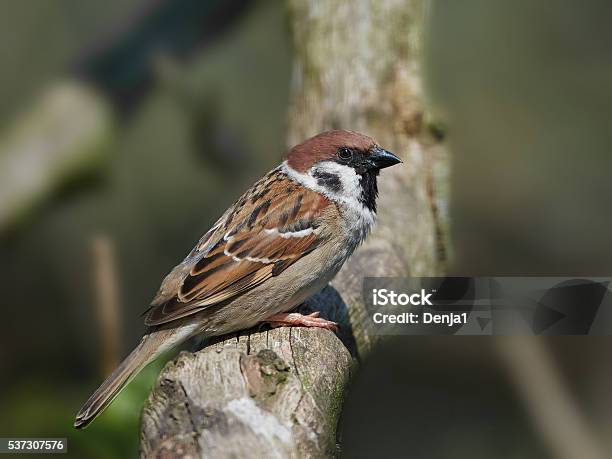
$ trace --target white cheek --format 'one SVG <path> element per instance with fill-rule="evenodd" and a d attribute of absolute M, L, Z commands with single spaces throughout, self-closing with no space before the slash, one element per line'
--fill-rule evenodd
<path fill-rule="evenodd" d="M 345 221 L 347 228 L 354 238 L 354 246 L 349 249 L 350 251 L 365 238 L 376 219 L 376 214 L 372 211 L 364 206 L 359 200 L 361 193 L 360 177 L 356 173 L 353 168 L 329 161 L 320 163 L 312 170 L 307 173 L 301 173 L 294 170 L 285 162 L 281 167 L 284 172 L 290 177 L 305 186 L 326 196 L 330 199 L 340 204 L 343 210 Z M 317 180 L 312 174 L 316 171 L 332 173 L 339 177 L 343 188 L 338 192 L 334 192 L 319 185 Z"/>
<path fill-rule="evenodd" d="M 375 221 L 376 217 L 375 213 L 366 208 L 360 201 L 362 192 L 361 177 L 355 172 L 354 168 L 331 161 L 325 161 L 317 165 L 310 173 L 310 175 L 314 174 L 317 170 L 321 172 L 331 173 L 339 177 L 342 185 L 342 190 L 337 193 L 330 193 L 332 198 L 345 204 L 345 216 L 347 225 L 349 232 L 353 234 L 355 246 L 364 240 Z M 355 247 L 352 247 L 348 250 L 352 251 Z"/>
<path fill-rule="evenodd" d="M 331 161 L 325 161 L 320 163 L 308 173 L 311 176 L 315 175 L 317 171 L 328 173 L 335 175 L 339 178 L 342 185 L 342 191 L 335 193 L 329 190 L 328 193 L 344 199 L 354 199 L 358 201 L 361 195 L 361 191 L 360 178 L 352 167 L 344 165 Z"/>

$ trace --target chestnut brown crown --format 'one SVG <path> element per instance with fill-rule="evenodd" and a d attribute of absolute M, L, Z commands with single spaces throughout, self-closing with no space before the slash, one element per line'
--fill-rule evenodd
<path fill-rule="evenodd" d="M 287 161 L 289 166 L 295 170 L 300 172 L 304 172 L 311 168 L 317 162 L 336 158 L 342 148 L 368 153 L 377 147 L 377 142 L 370 137 L 354 131 L 344 130 L 331 130 L 319 134 L 312 137 L 290 149 L 286 156 Z"/>

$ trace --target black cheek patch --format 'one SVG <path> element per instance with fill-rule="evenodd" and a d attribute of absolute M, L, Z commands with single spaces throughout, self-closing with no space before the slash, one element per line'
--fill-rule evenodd
<path fill-rule="evenodd" d="M 318 170 L 313 173 L 314 178 L 317 180 L 318 185 L 336 193 L 341 192 L 343 188 L 342 183 L 339 177 L 335 174 Z"/>

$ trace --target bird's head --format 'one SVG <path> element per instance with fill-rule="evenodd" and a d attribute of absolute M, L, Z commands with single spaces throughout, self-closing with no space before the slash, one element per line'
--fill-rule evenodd
<path fill-rule="evenodd" d="M 400 163 L 402 162 L 396 155 L 384 149 L 372 138 L 354 131 L 342 130 L 332 130 L 317 135 L 294 147 L 287 153 L 286 164 L 301 177 L 301 181 L 312 188 L 322 192 L 333 199 L 344 201 L 356 200 L 372 211 L 376 210 L 376 199 L 378 192 L 376 179 L 381 169 Z"/>

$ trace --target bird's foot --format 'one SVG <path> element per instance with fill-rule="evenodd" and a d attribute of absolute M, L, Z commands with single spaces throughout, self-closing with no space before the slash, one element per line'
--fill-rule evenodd
<path fill-rule="evenodd" d="M 293 312 L 295 313 L 282 313 L 276 314 L 266 319 L 264 322 L 269 323 L 272 328 L 287 326 L 300 326 L 322 328 L 338 332 L 338 324 L 319 317 L 319 312 L 315 312 L 305 315 Z"/>

